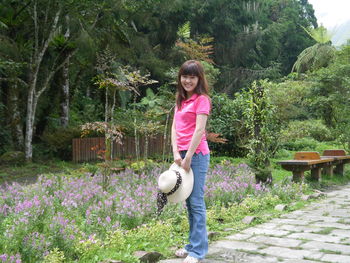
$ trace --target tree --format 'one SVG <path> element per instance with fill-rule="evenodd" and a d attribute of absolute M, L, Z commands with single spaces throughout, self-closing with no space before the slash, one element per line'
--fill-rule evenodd
<path fill-rule="evenodd" d="M 130 86 L 135 90 L 138 92 L 139 88 L 139 87 L 149 85 L 155 83 L 159 82 L 150 78 L 150 74 L 149 73 L 143 74 L 139 70 L 131 71 L 129 67 L 124 67 L 123 72 L 128 81 Z M 135 114 L 134 121 L 134 132 L 135 146 L 135 150 L 137 161 L 140 157 L 139 140 L 138 126 L 137 123 L 137 117 Z M 137 96 L 135 95 L 140 94 L 135 92 L 134 95 L 134 99 L 133 103 L 134 107 L 134 111 L 135 111 L 136 101 Z"/>
<path fill-rule="evenodd" d="M 8 86 L 7 93 L 7 99 L 6 103 L 7 107 L 7 123 L 9 123 L 15 150 L 19 151 L 23 150 L 24 137 L 22 129 L 22 123 L 20 105 L 20 91 L 27 87 L 27 84 L 18 77 L 18 73 L 24 65 L 20 63 L 12 61 L 0 61 L 0 71 L 4 77 L 0 77 L 0 81 L 6 82 Z"/>
<path fill-rule="evenodd" d="M 120 142 L 120 138 L 112 139 L 114 134 L 113 130 L 117 129 L 118 125 L 114 124 L 114 113 L 116 105 L 116 96 L 117 92 L 127 90 L 132 91 L 138 94 L 138 91 L 131 86 L 129 84 L 124 75 L 122 75 L 122 71 L 120 69 L 118 73 L 109 73 L 105 75 L 98 76 L 96 83 L 99 87 L 105 89 L 105 126 L 111 128 L 112 133 L 110 134 L 106 127 L 105 133 L 105 146 L 106 144 L 105 160 L 112 160 L 113 154 L 113 147 L 114 141 Z M 117 130 L 121 130 L 120 128 Z"/>
<path fill-rule="evenodd" d="M 299 54 L 297 59 L 294 65 L 293 64 L 292 72 L 295 71 L 299 73 L 304 73 L 308 71 L 313 71 L 327 66 L 331 63 L 334 58 L 335 54 L 335 48 L 331 44 L 331 35 L 328 33 L 326 28 L 322 26 L 314 29 L 306 29 L 304 26 L 303 29 L 317 42 L 314 45 L 305 49 Z"/>
<path fill-rule="evenodd" d="M 50 89 L 54 76 L 60 72 L 64 89 L 63 95 L 64 99 L 64 112 L 63 125 L 67 125 L 69 84 L 68 73 L 68 69 L 69 61 L 75 50 L 70 39 L 78 35 L 72 35 L 70 30 L 71 22 L 75 22 L 80 19 L 80 24 L 83 24 L 82 16 L 78 16 L 79 7 L 88 3 L 90 1 L 76 3 L 73 4 L 69 1 L 52 1 L 48 3 L 40 0 L 26 2 L 18 1 L 14 1 L 10 4 L 4 4 L 4 10 L 6 11 L 2 17 L 5 17 L 6 29 L 4 36 L 13 47 L 17 49 L 16 55 L 20 61 L 24 66 L 21 71 L 17 73 L 17 77 L 22 80 L 27 89 L 26 102 L 25 132 L 24 149 L 27 162 L 32 160 L 32 142 L 35 130 L 37 109 L 40 104 L 39 100 L 45 92 Z M 76 19 L 68 19 L 70 13 Z M 65 33 L 61 34 L 62 28 L 66 29 Z M 17 57 L 12 56 L 13 61 Z M 93 8 L 92 1 L 91 2 L 91 8 Z M 19 22 L 26 21 L 26 23 Z"/>
<path fill-rule="evenodd" d="M 153 91 L 149 87 L 146 91 L 146 96 L 142 98 L 140 102 L 137 106 L 139 108 L 137 112 L 140 116 L 141 121 L 140 122 L 137 129 L 141 135 L 143 135 L 145 139 L 144 155 L 143 158 L 146 159 L 148 158 L 148 150 L 149 138 L 154 136 L 160 133 L 164 127 L 162 123 L 162 117 L 169 111 L 164 107 L 162 97 L 155 95 Z"/>
<path fill-rule="evenodd" d="M 349 107 L 350 96 L 349 95 L 350 83 L 349 79 L 350 73 L 350 44 L 343 46 L 341 50 L 337 51 L 333 62 L 328 66 L 315 71 L 309 74 L 309 78 L 313 83 L 313 96 L 309 99 L 311 102 L 311 110 L 315 113 L 317 117 L 322 119 L 326 125 L 330 128 L 336 129 L 338 134 L 342 131 L 347 133 L 348 125 Z M 342 125 L 344 129 L 337 129 Z"/>
<path fill-rule="evenodd" d="M 60 54 L 60 60 L 65 62 L 64 63 L 61 69 L 57 71 L 56 76 L 59 84 L 59 88 L 61 91 L 61 96 L 60 109 L 61 107 L 60 116 L 60 125 L 65 128 L 67 128 L 69 123 L 69 114 L 70 88 L 69 71 L 69 67 L 71 54 L 76 48 L 74 43 L 70 40 L 70 36 L 71 32 L 70 27 L 71 27 L 69 13 L 65 17 L 65 32 L 58 35 L 53 39 L 52 45 L 57 53 Z"/>
<path fill-rule="evenodd" d="M 193 5 L 193 15 L 190 20 L 193 35 L 207 34 L 215 38 L 214 60 L 222 73 L 218 82 L 219 90 L 232 94 L 249 85 L 254 80 L 267 78 L 271 79 L 278 78 L 283 74 L 289 72 L 297 56 L 303 49 L 312 44 L 312 40 L 299 25 L 306 27 L 318 25 L 311 6 L 307 1 L 289 0 L 279 0 L 235 1 L 224 0 L 220 1 L 195 1 Z"/>
<path fill-rule="evenodd" d="M 37 0 L 26 1 L 13 0 L 0 2 L 0 60 L 22 65 L 15 71 L 1 69 L 1 95 L 2 115 L 6 118 L 4 133 L 10 140 L 7 145 L 19 145 L 16 140 L 22 136 L 11 136 L 15 128 L 9 125 L 16 123 L 17 133 L 24 130 L 23 125 L 27 126 L 25 135 L 27 159 L 31 159 L 33 142 L 42 143 L 42 134 L 53 132 L 61 126 L 71 126 L 93 121 L 103 121 L 103 106 L 105 99 L 105 89 L 94 89 L 93 77 L 100 74 L 95 67 L 100 51 L 109 48 L 121 65 L 128 65 L 143 72 L 150 72 L 150 78 L 159 80 L 160 85 L 152 85 L 152 90 L 156 93 L 160 86 L 169 82 L 167 73 L 182 63 L 184 59 L 193 58 L 209 61 L 206 68 L 218 78 L 213 78 L 217 91 L 224 91 L 231 95 L 249 85 L 251 81 L 263 78 L 275 79 L 288 72 L 302 50 L 315 43 L 299 24 L 306 28 L 316 27 L 312 8 L 306 0 L 258 0 L 252 1 L 240 0 L 236 1 L 222 0 L 204 1 L 166 0 L 128 1 L 116 0 L 97 1 L 87 0 L 83 1 L 55 0 L 51 1 Z M 213 42 L 202 42 L 202 39 L 214 37 Z M 127 96 L 125 91 L 121 104 L 125 106 Z M 140 92 L 137 102 L 141 100 L 146 92 Z M 113 95 L 110 87 L 109 99 Z M 9 113 L 13 109 L 17 114 Z"/>
<path fill-rule="evenodd" d="M 277 122 L 274 116 L 274 110 L 273 105 L 269 102 L 268 91 L 269 83 L 265 81 L 261 81 L 259 82 L 253 82 L 249 90 L 243 95 L 246 100 L 246 107 L 244 113 L 246 120 L 245 124 L 249 132 L 250 138 L 247 146 L 249 151 L 248 156 L 249 161 L 255 173 L 257 183 L 258 182 L 265 182 L 272 183 L 272 177 L 270 159 L 274 152 L 278 144 L 276 139 L 278 136 Z"/>
<path fill-rule="evenodd" d="M 54 74 L 66 64 L 70 57 L 69 55 L 62 61 L 59 60 L 59 54 L 51 61 L 44 66 L 46 56 L 48 51 L 49 45 L 53 39 L 62 17 L 62 5 L 58 2 L 54 2 L 45 9 L 38 8 L 43 3 L 39 1 L 34 1 L 30 8 L 33 15 L 33 25 L 34 31 L 33 38 L 33 42 L 30 42 L 32 51 L 30 57 L 28 84 L 27 110 L 26 119 L 25 150 L 25 157 L 27 161 L 32 161 L 32 143 L 35 121 L 35 117 L 39 99 L 43 93 L 49 86 Z M 41 15 L 43 15 L 50 20 L 48 20 L 41 24 Z M 40 13 L 41 10 L 45 10 L 44 14 Z"/>

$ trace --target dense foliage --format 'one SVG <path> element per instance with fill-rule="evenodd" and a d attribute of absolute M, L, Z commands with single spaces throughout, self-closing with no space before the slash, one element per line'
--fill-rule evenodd
<path fill-rule="evenodd" d="M 99 121 L 104 119 L 106 91 L 95 85 L 97 76 L 115 76 L 120 83 L 125 80 L 119 69 L 129 65 L 131 71 L 140 70 L 143 75 L 150 71 L 150 78 L 159 82 L 148 86 L 156 95 L 166 86 L 170 92 L 175 93 L 172 85 L 177 69 L 185 59 L 193 58 L 205 61 L 211 84 L 215 85 L 215 91 L 225 92 L 231 96 L 236 92 L 249 85 L 252 80 L 263 78 L 275 79 L 289 72 L 299 53 L 314 42 L 301 26 L 306 28 L 317 26 L 312 7 L 307 1 L 291 0 L 225 1 L 161 1 L 157 0 L 137 1 L 69 1 L 19 1 L 1 1 L 0 8 L 0 113 L 1 118 L 0 145 L 0 153 L 10 150 L 18 150 L 25 151 L 26 159 L 30 160 L 47 147 L 48 141 L 53 141 L 50 133 L 59 136 L 60 128 L 75 127 L 86 122 Z M 145 102 L 138 106 L 130 106 L 132 101 L 139 102 L 146 95 L 145 88 L 140 87 L 139 95 L 117 90 L 115 98 L 115 109 L 121 109 L 138 114 L 146 106 Z M 62 146 L 50 145 L 52 155 L 62 157 Z M 149 120 L 149 115 L 141 118 L 144 124 Z M 172 97 L 168 99 L 165 104 L 173 103 Z"/>

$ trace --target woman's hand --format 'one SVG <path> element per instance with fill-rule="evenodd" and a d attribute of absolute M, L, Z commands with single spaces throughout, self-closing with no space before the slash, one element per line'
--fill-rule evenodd
<path fill-rule="evenodd" d="M 178 151 L 173 153 L 174 158 L 174 162 L 178 165 L 181 166 L 182 160 L 180 153 Z"/>
<path fill-rule="evenodd" d="M 192 158 L 188 158 L 186 155 L 185 157 L 182 161 L 180 166 L 187 172 L 189 172 L 191 166 L 191 162 Z"/>

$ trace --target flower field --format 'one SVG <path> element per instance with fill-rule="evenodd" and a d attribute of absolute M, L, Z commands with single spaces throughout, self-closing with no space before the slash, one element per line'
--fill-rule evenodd
<path fill-rule="evenodd" d="M 98 174 L 92 177 L 90 173 L 84 172 L 69 174 L 55 174 L 42 175 L 35 184 L 24 186 L 18 184 L 4 185 L 0 189 L 0 262 L 99 262 L 100 258 L 96 258 L 97 251 L 103 249 L 106 257 L 122 258 L 124 261 L 135 262 L 131 252 L 135 249 L 145 249 L 171 245 L 178 245 L 186 238 L 185 234 L 180 239 L 172 238 L 173 232 L 186 232 L 186 223 L 185 210 L 182 205 L 167 205 L 162 215 L 157 219 L 156 212 L 157 178 L 164 169 L 164 167 L 155 166 L 137 174 L 132 168 L 111 176 L 107 190 L 103 190 L 102 183 L 102 176 Z M 235 166 L 229 163 L 223 163 L 210 169 L 208 174 L 205 193 L 208 209 L 218 204 L 224 206 L 244 200 L 248 195 L 257 197 L 265 194 L 272 190 L 255 183 L 254 176 L 246 164 Z M 174 229 L 167 227 L 167 221 L 178 219 L 180 210 L 180 219 L 183 229 Z M 163 244 L 159 244 L 160 236 L 164 236 L 165 232 L 169 232 L 168 239 L 163 239 Z M 294 188 L 294 194 L 297 195 L 301 188 Z M 282 195 L 287 193 L 283 189 L 278 192 Z"/>

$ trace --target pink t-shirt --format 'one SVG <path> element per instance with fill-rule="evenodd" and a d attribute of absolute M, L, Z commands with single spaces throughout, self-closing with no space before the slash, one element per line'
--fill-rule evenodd
<path fill-rule="evenodd" d="M 204 95 L 193 94 L 190 98 L 182 102 L 182 106 L 180 110 L 176 107 L 175 110 L 175 120 L 176 140 L 179 151 L 187 150 L 189 149 L 191 140 L 195 130 L 196 124 L 196 118 L 197 114 L 204 114 L 209 115 L 210 109 L 210 101 L 208 97 Z M 195 152 L 197 155 L 200 151 L 204 155 L 210 152 L 206 138 L 206 134 L 204 133 L 198 146 Z"/>

